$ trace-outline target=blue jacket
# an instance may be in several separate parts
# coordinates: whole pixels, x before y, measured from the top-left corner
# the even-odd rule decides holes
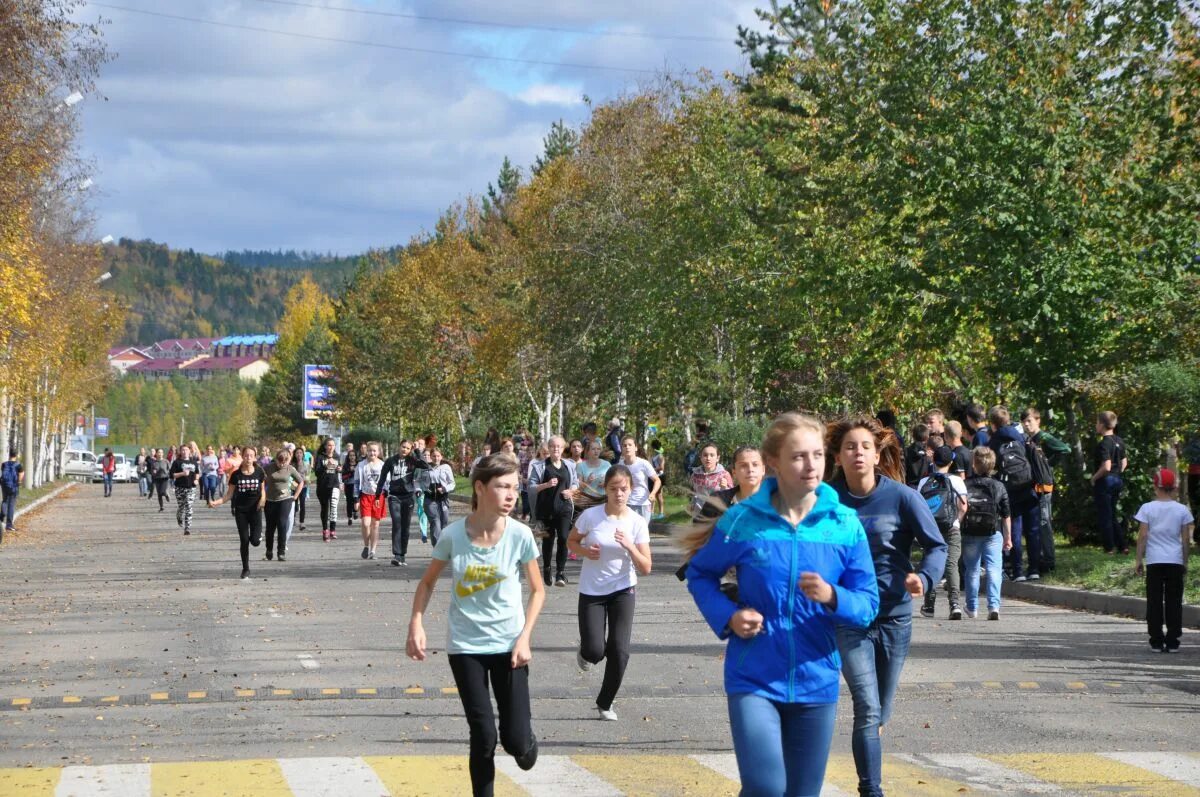
[[[876,580],[865,532],[854,513],[839,504],[835,492],[824,483],[818,487],[816,504],[796,528],[780,516],[770,501],[778,486],[774,478],[767,478],[756,495],[732,507],[720,519],[709,542],[691,559],[687,572],[687,585],[706,621],[721,639],[729,639],[725,662],[725,689],[728,694],[756,694],[779,703],[836,703],[841,662],[835,639],[835,622],[861,627],[869,626],[879,608]],[[834,610],[806,598],[798,584],[802,572],[817,572],[834,587],[837,600]],[[726,624],[738,608],[753,608],[764,616],[764,631],[747,641],[731,633]],[[720,578],[731,567],[736,567],[740,605],[736,605],[720,591]]]
[[[831,483],[842,504],[854,511],[864,527],[874,559],[880,597],[879,617],[884,618],[911,614],[911,597],[905,587],[906,577],[914,570],[910,558],[914,541],[921,545],[924,555],[918,571],[927,595],[942,577],[947,555],[947,547],[927,504],[916,491],[882,475],[878,475],[876,488],[866,498],[851,494],[842,476]]]

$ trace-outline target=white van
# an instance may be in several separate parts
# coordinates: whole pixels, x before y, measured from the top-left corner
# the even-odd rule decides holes
[[[76,450],[68,450],[63,452],[62,469],[63,477],[91,481],[94,477],[98,463],[96,455],[92,451]]]

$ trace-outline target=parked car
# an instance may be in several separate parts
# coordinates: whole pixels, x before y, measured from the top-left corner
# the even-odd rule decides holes
[[[65,477],[79,479],[93,479],[97,466],[97,457],[93,452],[84,450],[68,450],[63,453],[62,473]]]
[[[136,481],[136,469],[126,458],[124,454],[120,453],[114,453],[115,463],[113,478],[114,482],[131,482]],[[92,480],[97,483],[103,481],[103,474],[102,465],[98,457],[97,459]]]

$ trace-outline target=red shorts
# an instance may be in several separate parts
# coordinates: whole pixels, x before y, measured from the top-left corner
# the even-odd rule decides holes
[[[376,495],[361,495],[359,499],[359,510],[361,518],[366,519],[370,519],[383,520],[387,511],[386,502]]]

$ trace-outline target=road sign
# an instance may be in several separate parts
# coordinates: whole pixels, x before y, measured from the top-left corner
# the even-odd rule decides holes
[[[94,433],[96,437],[107,437],[109,434],[109,420],[106,418],[102,418],[96,417],[95,422]]]
[[[330,413],[334,410],[333,399],[334,392],[328,382],[332,375],[332,367],[328,365],[304,364],[303,369],[303,385],[302,408],[305,419],[315,419]]]

